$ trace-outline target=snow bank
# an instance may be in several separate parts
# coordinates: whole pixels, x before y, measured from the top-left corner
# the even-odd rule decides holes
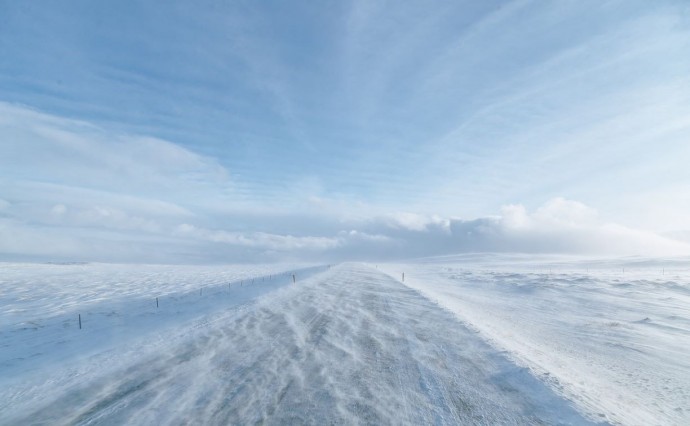
[[[399,280],[405,271],[405,283],[454,313],[477,330],[495,346],[508,352],[515,361],[529,368],[546,382],[594,416],[621,424],[690,424],[690,272],[684,259],[649,259],[631,258],[613,261],[512,256],[461,256],[426,260],[415,263],[377,266]]]

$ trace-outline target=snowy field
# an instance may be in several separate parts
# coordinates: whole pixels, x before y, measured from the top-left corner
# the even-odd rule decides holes
[[[315,267],[304,265],[248,266],[213,266],[49,265],[3,264],[0,276],[0,424],[433,424],[689,424],[690,275],[683,262],[593,261],[481,256],[439,258],[404,264],[349,264]]]
[[[153,265],[83,264],[22,264],[0,263],[0,380],[7,382],[17,378],[23,381],[29,373],[35,373],[63,362],[69,363],[78,357],[121,345],[142,335],[162,331],[218,310],[242,304],[291,282],[291,273],[300,269],[300,277],[323,268],[308,268],[304,265],[167,266]],[[83,329],[79,330],[79,315]]]
[[[519,365],[527,367],[536,376],[566,397],[576,402],[582,410],[614,423],[637,425],[670,424],[690,424],[690,259],[651,260],[635,258],[612,261],[576,259],[532,258],[513,256],[475,256],[437,258],[405,265],[387,265],[378,267],[399,280],[405,271],[405,284],[452,312],[498,349],[504,351]]]

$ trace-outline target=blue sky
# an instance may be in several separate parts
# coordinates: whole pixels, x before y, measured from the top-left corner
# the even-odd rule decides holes
[[[611,244],[611,253],[655,246],[663,253],[684,252],[686,245],[666,238],[682,236],[690,226],[690,5],[685,1],[217,2],[167,2],[105,1],[17,2],[0,0],[0,236],[0,252],[9,258],[55,257],[119,260],[183,261],[272,259],[328,256],[345,258],[354,254],[408,256],[474,250],[588,252]]]

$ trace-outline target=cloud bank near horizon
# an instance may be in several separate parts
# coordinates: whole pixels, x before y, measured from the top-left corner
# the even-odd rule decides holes
[[[528,213],[522,205],[505,206],[501,215],[468,220],[400,214],[374,217],[347,222],[331,217],[330,232],[308,235],[293,233],[288,227],[281,234],[195,226],[181,216],[179,225],[163,225],[170,218],[135,217],[113,207],[96,206],[91,209],[71,212],[72,208],[62,204],[51,207],[50,215],[71,216],[69,226],[59,225],[56,218],[51,223],[29,222],[14,215],[14,205],[4,200],[0,225],[0,260],[173,263],[262,262],[289,261],[339,261],[354,260],[381,261],[477,252],[550,254],[574,254],[594,256],[640,255],[645,256],[675,256],[690,255],[690,244],[659,235],[614,224],[588,220],[573,222],[569,212],[562,216],[553,216],[553,209],[587,208],[578,202],[562,199],[552,199],[534,213]],[[280,221],[280,214],[269,219]],[[549,216],[545,218],[541,215],[548,210]]]
[[[603,221],[594,209],[571,199],[553,198],[532,212],[520,204],[506,205],[494,216],[467,219],[395,211],[389,208],[322,197],[300,186],[275,205],[257,204],[243,197],[242,176],[236,176],[212,158],[164,140],[110,132],[85,122],[64,119],[12,104],[0,103],[0,132],[11,141],[0,146],[0,260],[148,262],[255,262],[293,260],[318,261],[359,260],[388,260],[472,252],[506,252],[605,255],[690,255],[689,244],[652,233]]]

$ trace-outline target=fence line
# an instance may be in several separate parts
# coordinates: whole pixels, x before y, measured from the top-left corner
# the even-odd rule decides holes
[[[204,285],[199,290],[199,297],[193,298],[195,290],[189,290],[182,292],[173,292],[156,296],[150,295],[155,301],[155,309],[151,306],[150,310],[146,310],[146,299],[151,300],[145,295],[129,300],[125,298],[117,298],[101,300],[91,304],[87,301],[80,307],[78,306],[70,312],[57,313],[50,316],[25,319],[17,322],[10,322],[0,325],[0,333],[13,332],[30,329],[37,330],[41,328],[48,327],[52,324],[63,323],[63,329],[69,329],[69,323],[73,324],[75,318],[79,329],[88,329],[88,318],[82,319],[82,313],[101,315],[104,317],[99,322],[107,321],[108,317],[114,315],[122,322],[122,313],[129,311],[133,317],[148,313],[155,313],[161,309],[160,301],[168,300],[167,306],[171,305],[169,301],[173,301],[173,305],[188,304],[192,307],[204,294]],[[206,295],[225,295],[226,299],[232,292],[232,285],[239,283],[242,288],[245,279],[227,282],[228,291],[223,291],[224,283],[217,283],[211,290],[206,292]],[[327,265],[317,266],[300,269],[305,275],[309,275],[327,270]],[[273,274],[251,278],[251,284],[273,282]],[[292,283],[296,282],[296,273],[292,273]],[[287,271],[279,275],[287,276],[291,272]],[[127,310],[118,309],[127,306]],[[77,313],[76,319],[72,314]],[[261,282],[257,281],[261,277]],[[247,288],[252,288],[249,284]]]

